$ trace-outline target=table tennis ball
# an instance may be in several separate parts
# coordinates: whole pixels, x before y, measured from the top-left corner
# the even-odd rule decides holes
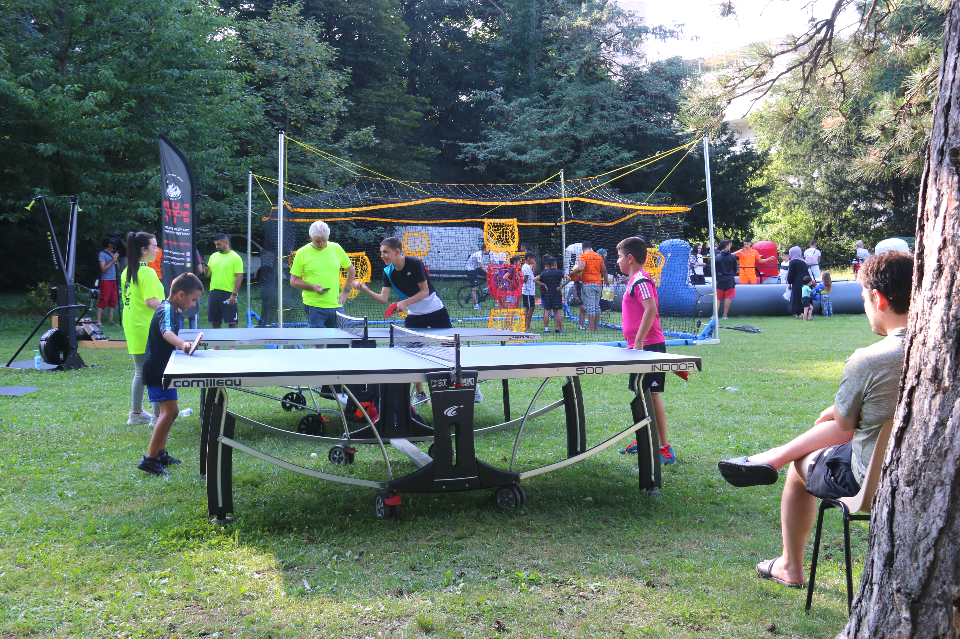
[[[313,458],[317,458],[317,453],[311,453],[310,457]]]

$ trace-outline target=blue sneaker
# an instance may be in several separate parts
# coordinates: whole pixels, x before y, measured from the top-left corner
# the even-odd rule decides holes
[[[672,446],[668,444],[668,445],[660,447],[661,461],[662,465],[669,465],[676,464],[677,460],[674,452]]]
[[[637,454],[638,445],[636,441],[635,441],[629,445],[624,449],[619,450],[619,454],[630,454],[632,455]]]

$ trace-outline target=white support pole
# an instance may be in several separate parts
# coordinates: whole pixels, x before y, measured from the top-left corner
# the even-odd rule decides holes
[[[715,329],[714,330],[714,336],[719,344],[719,302],[717,298],[716,257],[714,246],[715,242],[714,231],[710,166],[709,157],[709,136],[704,136],[704,154],[708,218],[709,232],[709,244],[711,260],[711,284],[714,303],[713,316]]]
[[[246,288],[247,310],[246,314],[248,327],[250,326],[251,296],[252,253],[252,238],[251,234],[252,220],[252,190],[253,176],[252,171],[248,171],[248,188],[247,243],[247,283]]]
[[[284,131],[279,131],[278,161],[278,184],[277,225],[278,232],[277,245],[277,275],[278,291],[277,295],[278,327],[283,328],[283,261],[285,257],[283,246],[283,219],[285,168],[285,138]]]
[[[566,246],[566,231],[565,204],[565,184],[564,171],[562,168],[560,173],[561,179],[561,248],[562,254],[561,265],[564,274],[568,272],[568,268]]]

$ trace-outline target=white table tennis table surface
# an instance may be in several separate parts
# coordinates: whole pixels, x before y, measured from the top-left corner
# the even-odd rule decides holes
[[[268,346],[330,344],[349,344],[361,337],[347,331],[337,328],[281,328],[266,327],[258,328],[181,329],[178,336],[185,341],[193,341],[198,333],[203,333],[201,346]],[[411,329],[421,333],[440,338],[449,338],[452,342],[454,334],[459,334],[461,342],[498,341],[540,341],[540,334],[481,327],[456,327],[448,329]],[[389,343],[390,327],[369,327],[368,334],[369,338],[384,344]]]
[[[426,373],[450,370],[451,366],[419,356],[400,348],[325,350],[310,349],[282,350],[197,351],[191,357],[178,350],[172,355],[163,376],[164,386],[178,388],[291,386],[333,384],[409,383],[426,381]],[[478,371],[478,380],[555,377],[701,370],[701,359],[694,356],[656,353],[596,344],[572,345],[538,344],[534,345],[512,345],[461,349],[461,369]]]

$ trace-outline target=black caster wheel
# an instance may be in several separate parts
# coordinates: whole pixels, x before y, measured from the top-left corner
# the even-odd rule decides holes
[[[520,493],[516,490],[514,486],[507,486],[496,489],[494,496],[494,502],[498,508],[505,511],[514,509],[520,506]]]
[[[511,487],[517,494],[519,501],[519,506],[523,506],[526,504],[527,498],[525,490],[519,485],[515,485]]]
[[[428,448],[427,455],[432,458],[434,457],[435,444],[431,443]]]
[[[294,407],[297,410],[306,410],[306,399],[302,392],[297,392],[295,400],[298,405]]]
[[[316,436],[323,436],[325,433],[325,423],[322,417],[317,414],[310,414],[303,417],[299,422],[297,428],[298,433]]]
[[[400,514],[400,501],[399,496],[390,497],[387,493],[378,493],[375,498],[375,514],[377,518],[385,519],[396,517]]]
[[[348,453],[346,447],[338,444],[331,448],[328,454],[329,461],[336,465],[341,466],[351,462],[353,455]]]
[[[281,407],[283,410],[288,412],[300,409],[300,405],[305,403],[303,395],[297,392],[288,392],[283,397],[281,401]]]

